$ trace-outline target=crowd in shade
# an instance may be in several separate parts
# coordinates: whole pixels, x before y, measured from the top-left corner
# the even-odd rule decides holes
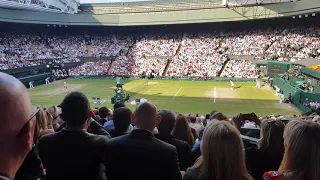
[[[92,62],[90,61],[78,66],[69,69],[68,75],[71,76],[89,76],[106,75],[107,73],[107,71],[110,65],[111,61],[105,61],[99,60],[101,61]]]
[[[258,69],[256,68],[256,64],[249,61],[243,60],[230,60],[223,71],[222,72],[221,77],[225,77],[242,78],[257,78],[258,73]]]
[[[303,119],[298,116],[290,117],[278,116],[258,117],[255,113],[245,114],[239,114],[234,117],[227,117],[221,112],[214,110],[204,115],[198,115],[175,113],[169,110],[159,110],[150,102],[140,103],[133,112],[123,103],[117,103],[111,108],[103,107],[92,110],[86,96],[80,92],[69,92],[58,106],[44,107],[32,105],[26,88],[17,78],[0,72],[0,84],[5,84],[0,92],[1,108],[3,112],[0,129],[1,157],[0,180],[14,179],[19,180],[31,179],[62,180],[73,179],[86,180],[90,179],[101,180],[129,179],[182,180],[206,180],[210,179],[247,180],[259,179],[268,180],[316,180],[320,179],[319,166],[320,116],[316,115]],[[15,111],[17,102],[21,111]]]
[[[135,63],[132,58],[128,58],[127,56],[118,56],[116,60],[113,67],[112,74],[112,75],[117,76],[133,76],[132,71],[133,73],[133,67]]]
[[[237,55],[250,55],[269,60],[275,60],[287,62],[297,61],[306,58],[320,58],[320,27],[306,27],[284,28],[275,28],[243,30],[234,30],[216,31],[204,33],[163,33],[159,34],[155,33],[126,35],[124,34],[115,34],[99,35],[94,33],[87,35],[74,33],[70,35],[54,35],[43,33],[43,34],[7,32],[0,34],[0,61],[2,70],[43,64],[43,59],[63,58],[86,57],[90,54],[95,57],[103,57],[112,56],[119,57],[114,70],[113,74],[122,74],[126,71],[133,74],[133,76],[139,76],[151,70],[151,65],[156,73],[163,74],[162,60],[171,59],[172,65],[165,74],[166,76],[187,77],[198,77],[203,76],[212,77],[216,77],[220,71],[228,56]]]

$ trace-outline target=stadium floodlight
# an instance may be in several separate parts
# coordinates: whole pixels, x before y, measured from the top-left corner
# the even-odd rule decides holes
[[[302,18],[301,14],[300,16],[299,14],[299,18]]]
[[[305,17],[308,17],[308,14],[305,14]]]
[[[292,16],[293,19],[295,19],[295,16]]]
[[[315,13],[312,13],[312,16],[315,16]]]

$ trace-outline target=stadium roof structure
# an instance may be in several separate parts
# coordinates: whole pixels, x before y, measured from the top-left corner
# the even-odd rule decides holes
[[[19,9],[23,10],[40,11],[47,12],[64,13],[68,13],[73,14],[78,12],[78,8],[80,5],[80,1],[78,0],[0,0],[0,7],[10,9]]]

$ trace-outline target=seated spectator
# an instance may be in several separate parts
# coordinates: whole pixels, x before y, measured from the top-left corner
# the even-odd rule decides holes
[[[60,117],[61,112],[61,108],[56,106],[52,106],[50,107],[46,110],[52,117],[52,125],[54,130],[56,131],[60,126],[60,124],[62,121]]]
[[[132,121],[135,122],[137,128],[132,131],[127,135],[122,136],[112,139],[108,142],[108,146],[106,156],[106,174],[108,180],[130,180],[134,179],[145,180],[178,180],[182,178],[179,169],[179,163],[177,151],[175,147],[155,138],[152,132],[156,126],[160,123],[162,117],[158,115],[155,106],[147,102],[139,104],[135,112],[131,116]]]
[[[5,180],[14,179],[16,173],[22,164],[27,154],[31,151],[33,146],[33,142],[36,120],[35,116],[39,108],[35,106],[32,106],[27,90],[23,84],[17,79],[7,74],[0,72],[0,82],[1,86],[0,93],[0,102],[1,112],[0,124],[1,122],[0,131],[0,174],[0,179]]]
[[[284,133],[284,141],[285,151],[283,159],[278,172],[271,172],[265,173],[263,178],[266,180],[280,179],[289,180],[316,180],[320,179],[319,165],[320,159],[319,153],[320,149],[319,143],[320,141],[320,126],[316,123],[307,121],[297,120],[292,120],[286,125]]]
[[[190,120],[189,126],[194,129],[195,129],[195,130],[197,134],[198,135],[199,135],[199,131],[203,128],[201,124],[200,122],[200,124],[196,121],[196,117],[192,116],[191,115]]]
[[[46,180],[65,180],[76,179],[80,180],[97,179],[104,179],[104,176],[101,170],[103,161],[104,160],[108,138],[104,136],[99,136],[91,134],[86,131],[88,127],[88,122],[93,114],[90,110],[90,105],[86,96],[79,92],[72,92],[65,97],[61,105],[62,111],[61,117],[66,123],[66,127],[59,132],[53,134],[49,134],[42,137],[39,142],[39,154],[46,172]]]
[[[105,123],[106,122],[110,119],[107,118],[110,117],[110,112],[108,108],[106,107],[102,107],[98,110],[99,118],[100,116],[99,122],[103,127]]]
[[[109,132],[110,136],[113,138],[127,134],[128,134],[129,128],[131,121],[131,116],[132,112],[129,108],[123,107],[119,107],[121,108],[117,108],[114,112],[113,115],[114,129],[111,129]]]
[[[113,129],[114,129],[114,123],[112,119],[112,115],[109,115],[108,120],[108,121],[103,124],[105,125],[103,125],[106,130],[109,131]],[[115,112],[116,109],[123,107],[126,107],[124,103],[118,102],[116,102],[113,107]],[[134,128],[130,125],[129,130],[129,132]]]
[[[278,120],[263,120],[261,124],[261,136],[260,134],[261,139],[258,143],[258,147],[250,147],[246,149],[246,161],[247,167],[250,173],[254,179],[261,179],[263,173],[269,171],[273,169],[277,169],[280,165],[283,157],[284,150],[283,137],[283,133],[285,125],[282,121]]]
[[[180,161],[180,169],[184,171],[193,163],[191,160],[191,149],[188,143],[185,141],[180,140],[175,138],[171,133],[174,127],[175,123],[175,119],[174,115],[171,111],[167,110],[162,110],[158,113],[162,118],[161,122],[157,125],[158,133],[160,134],[155,134],[155,136],[159,139],[176,147],[178,153],[178,157]]]
[[[201,146],[202,155],[192,167],[188,169],[186,173],[183,178],[185,180],[206,180],[210,179],[233,180],[251,180],[253,179],[248,172],[245,165],[245,155],[243,150],[244,146],[242,141],[238,130],[228,122],[224,121],[209,122],[205,129],[202,141]]]
[[[191,131],[191,129],[189,125],[187,120],[184,115],[180,114],[179,114],[176,119],[174,128],[172,132],[172,135],[176,138],[180,140],[182,140],[188,142],[189,146],[192,147],[193,147],[195,141]]]
[[[203,133],[205,128],[202,128],[199,133],[199,141],[195,143],[193,147],[192,146],[191,154],[193,155],[191,155],[193,162],[198,158],[200,157],[201,153],[200,146],[202,139]],[[220,112],[215,110],[214,109],[211,113],[206,115],[207,117],[207,121],[211,122],[212,121],[219,120],[217,121],[227,120],[227,117]]]

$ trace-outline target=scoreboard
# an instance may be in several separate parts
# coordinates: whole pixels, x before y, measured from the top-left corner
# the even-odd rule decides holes
[[[291,65],[287,63],[275,62],[268,62],[267,67],[267,74],[269,77],[273,77],[279,74],[283,74],[287,71],[289,70],[290,66]]]

